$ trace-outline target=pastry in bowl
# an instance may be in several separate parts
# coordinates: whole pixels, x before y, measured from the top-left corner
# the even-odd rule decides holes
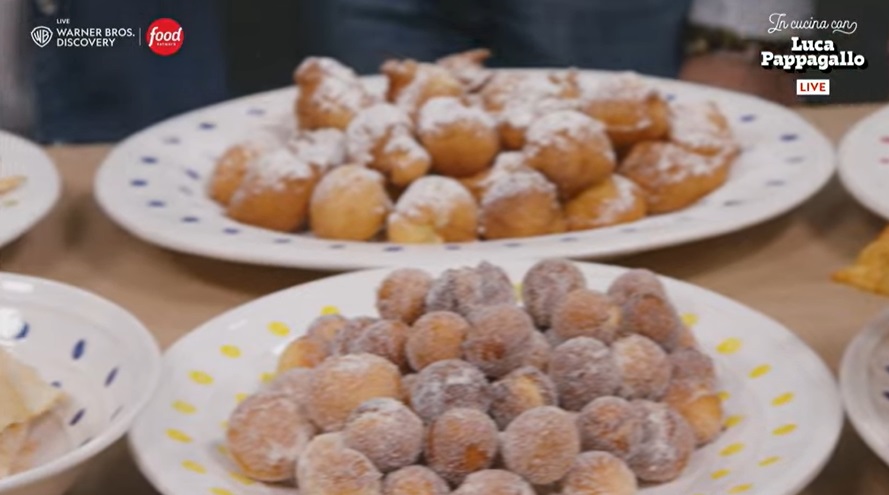
[[[61,495],[72,485],[87,462],[122,437],[153,392],[160,376],[160,351],[148,331],[130,314],[106,300],[72,287],[36,278],[0,273],[0,495]]]

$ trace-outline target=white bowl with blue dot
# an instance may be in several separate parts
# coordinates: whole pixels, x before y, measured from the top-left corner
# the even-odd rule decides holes
[[[110,217],[137,237],[173,250],[215,258],[248,263],[332,270],[387,266],[402,266],[464,260],[558,257],[601,259],[690,242],[746,228],[773,218],[795,208],[822,188],[835,171],[834,149],[827,139],[794,111],[752,96],[671,80],[646,77],[650,84],[672,101],[711,100],[719,104],[743,148],[726,185],[689,208],[674,213],[649,217],[633,223],[586,231],[519,239],[438,245],[402,245],[384,242],[350,242],[322,240],[307,234],[285,234],[238,223],[226,217],[223,210],[206,195],[206,187],[219,155],[257,127],[280,125],[290,117],[296,88],[288,88],[249,96],[186,113],[141,131],[119,144],[106,159],[94,180],[99,204]],[[380,77],[366,78],[367,85],[377,93],[386,83]],[[581,77],[600,78],[603,72],[583,71]]]
[[[17,359],[35,368],[44,381],[60,389],[65,396],[60,404],[37,422],[31,433],[34,452],[27,457],[25,470],[0,480],[0,495],[61,495],[71,486],[86,462],[123,436],[156,388],[161,372],[160,351],[152,336],[140,322],[126,311],[105,299],[73,287],[41,279],[0,272],[0,345]]]

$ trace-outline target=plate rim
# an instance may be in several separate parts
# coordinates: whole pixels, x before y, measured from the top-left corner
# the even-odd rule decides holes
[[[880,322],[889,322],[889,310],[885,310],[865,325],[846,348],[841,359],[840,370],[840,390],[847,415],[855,431],[873,453],[889,467],[889,448],[876,442],[880,436],[869,422],[877,416],[869,399],[869,394],[863,394],[868,400],[862,400],[860,388],[865,387],[869,381],[867,375],[867,369],[876,341],[885,336],[889,335],[889,325],[879,326]]]
[[[804,453],[801,457],[807,464],[798,463],[775,478],[784,485],[774,483],[763,489],[757,489],[757,495],[795,495],[817,477],[832,457],[840,438],[845,416],[837,380],[820,355],[788,327],[762,312],[710,289],[668,276],[657,274],[660,279],[683,290],[708,296],[714,303],[752,314],[767,321],[783,332],[775,336],[785,339],[789,339],[805,358],[804,364],[818,375],[809,374],[813,382],[821,382],[817,392],[826,406],[824,424],[814,448],[810,450],[809,459]],[[176,349],[187,345],[201,334],[207,334],[224,322],[253,306],[284,297],[298,297],[301,291],[310,290],[318,283],[333,283],[353,277],[389,273],[398,267],[385,267],[356,271],[324,277],[310,282],[299,284],[265,295],[229,309],[207,320],[188,332],[166,349],[163,360],[164,376],[168,374],[168,366]],[[139,439],[137,431],[146,418],[138,418],[128,434],[128,444],[130,452],[143,475],[164,495],[185,495],[170,486],[160,473],[156,473]],[[631,269],[622,266],[572,260],[587,276],[592,272],[621,272]],[[433,271],[460,266],[459,262],[411,266],[411,267]],[[533,260],[497,260],[499,266],[531,265]],[[153,395],[157,397],[167,382],[163,382]]]
[[[30,163],[28,167],[43,167],[42,172],[45,173],[50,182],[47,193],[36,196],[36,206],[31,217],[9,231],[11,234],[0,237],[0,248],[8,246],[26,234],[47,216],[59,202],[63,188],[61,178],[56,164],[43,147],[32,141],[7,131],[0,130],[0,137],[10,140],[24,148],[29,148],[38,154],[42,159],[34,163]]]
[[[152,369],[144,371],[148,373],[147,385],[140,399],[118,415],[104,430],[91,441],[47,462],[47,463],[0,480],[0,493],[21,489],[49,480],[83,466],[129,433],[140,414],[151,401],[159,387],[163,369],[161,349],[156,339],[149,329],[134,315],[124,307],[109,299],[93,292],[65,283],[53,280],[6,271],[0,271],[0,282],[14,281],[61,290],[117,313],[122,318],[129,321],[132,335],[139,340],[143,351],[151,354]]]
[[[889,104],[872,112],[855,123],[846,132],[841,139],[837,148],[838,166],[838,175],[844,187],[861,205],[874,214],[889,221],[889,202],[881,203],[875,194],[868,189],[868,181],[860,179],[860,175],[856,170],[856,165],[853,158],[856,152],[855,148],[863,138],[863,134],[870,128],[882,121],[889,121]]]
[[[301,251],[294,245],[265,245],[258,251],[255,246],[239,246],[234,249],[219,241],[222,236],[203,233],[184,237],[171,230],[169,222],[133,214],[131,206],[121,204],[117,197],[117,183],[112,184],[111,179],[131,143],[172,122],[186,121],[206,111],[272,96],[276,92],[295,91],[293,85],[282,88],[243,96],[186,112],[157,123],[132,135],[119,143],[104,159],[94,179],[95,195],[101,209],[117,224],[143,241],[179,252],[228,261],[260,265],[335,271],[384,267],[405,266],[400,256],[373,256],[372,261],[362,261],[372,253],[356,252],[356,256],[338,256],[336,251],[309,249]],[[726,222],[708,222],[707,228],[700,227],[665,236],[663,231],[653,233],[643,246],[637,239],[605,249],[595,243],[567,243],[578,247],[545,253],[541,252],[542,247],[531,248],[503,249],[499,255],[513,260],[546,256],[560,256],[575,259],[604,259],[690,243],[743,230],[784,215],[800,206],[822,190],[835,174],[837,166],[836,150],[824,133],[795,111],[755,96],[678,80],[651,76],[641,76],[653,82],[692,89],[699,88],[713,95],[754,100],[763,105],[795,119],[812,134],[812,142],[827,154],[816,161],[810,185],[782,195],[777,207],[771,207],[765,211],[752,211],[744,221]],[[461,248],[459,256],[479,258],[490,255],[483,251]],[[544,71],[552,68],[512,68],[503,71]],[[611,71],[583,70],[583,74],[602,75],[616,73]],[[434,254],[451,257],[446,249],[438,249]],[[372,75],[366,80],[383,80],[381,75]],[[380,242],[380,252],[387,246],[398,245]],[[409,249],[422,250],[418,245],[410,245]],[[537,236],[529,239],[542,239],[549,236]],[[478,241],[484,243],[501,243],[497,241]],[[349,245],[348,241],[330,241]]]

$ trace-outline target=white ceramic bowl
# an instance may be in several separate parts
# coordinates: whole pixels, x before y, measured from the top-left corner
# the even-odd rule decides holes
[[[842,396],[851,422],[865,443],[889,466],[889,400],[889,310],[882,313],[862,329],[845,351],[840,369],[840,380]]]
[[[97,296],[67,285],[35,278],[0,272],[0,344],[15,357],[36,368],[42,378],[65,391],[65,400],[33,429],[36,449],[30,459],[31,468],[0,481],[0,495],[60,495],[70,487],[87,461],[122,437],[155,391],[160,375],[160,351],[152,336],[138,320],[118,306]]]

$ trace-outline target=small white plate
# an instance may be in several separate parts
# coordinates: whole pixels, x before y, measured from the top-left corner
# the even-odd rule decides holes
[[[0,247],[13,241],[23,234],[40,220],[49,212],[60,196],[61,188],[59,176],[51,159],[38,145],[22,138],[0,130],[0,178],[12,176],[25,176],[25,182],[12,192],[0,196]]]
[[[703,350],[715,358],[725,401],[727,429],[717,441],[696,453],[684,475],[674,482],[641,490],[644,495],[732,494],[793,495],[805,487],[822,468],[836,444],[842,423],[842,408],[833,377],[820,359],[790,331],[767,317],[715,293],[673,279],[664,279],[668,292],[700,340]],[[166,354],[162,386],[130,433],[131,448],[143,473],[164,495],[252,495],[293,494],[293,490],[251,482],[242,477],[223,451],[224,423],[242,395],[256,390],[276,365],[276,355],[318,315],[339,312],[348,316],[375,314],[375,288],[390,271],[383,269],[336,276],[275,293],[230,311],[202,325],[175,344]],[[625,269],[602,265],[578,263],[591,287],[605,289]],[[502,264],[514,282],[520,281],[532,262],[515,261]],[[440,274],[441,267],[429,271]]]
[[[840,370],[840,381],[843,400],[851,422],[864,441],[885,463],[889,466],[889,310],[865,327],[855,338],[844,353]]]
[[[863,206],[889,221],[889,107],[885,107],[855,124],[842,139],[839,149],[839,176],[847,189]]]
[[[485,259],[561,257],[605,258],[694,241],[746,228],[787,212],[820,190],[834,172],[834,151],[828,140],[793,111],[751,96],[667,79],[645,78],[669,99],[688,100],[708,99],[717,102],[744,148],[726,185],[690,208],[671,214],[650,217],[634,223],[594,230],[530,238],[445,245],[402,245],[389,243],[343,242],[318,239],[308,235],[284,234],[241,224],[227,218],[220,207],[206,196],[206,183],[221,153],[255,127],[277,124],[289,117],[296,89],[290,88],[254,95],[194,111],[151,127],[121,142],[107,158],[96,177],[96,195],[105,212],[128,231],[145,240],[178,251],[241,262],[320,269],[341,269],[412,265]],[[377,92],[386,84],[380,77],[366,79]],[[603,77],[601,72],[584,71],[583,78]]]
[[[31,439],[35,447],[22,472],[0,480],[0,495],[61,495],[71,486],[84,464],[124,435],[134,419],[152,395],[161,373],[161,360],[159,348],[146,328],[127,311],[104,299],[71,286],[36,278],[0,272],[0,346],[26,364],[34,367],[42,379],[64,391],[64,400],[33,429]]]

